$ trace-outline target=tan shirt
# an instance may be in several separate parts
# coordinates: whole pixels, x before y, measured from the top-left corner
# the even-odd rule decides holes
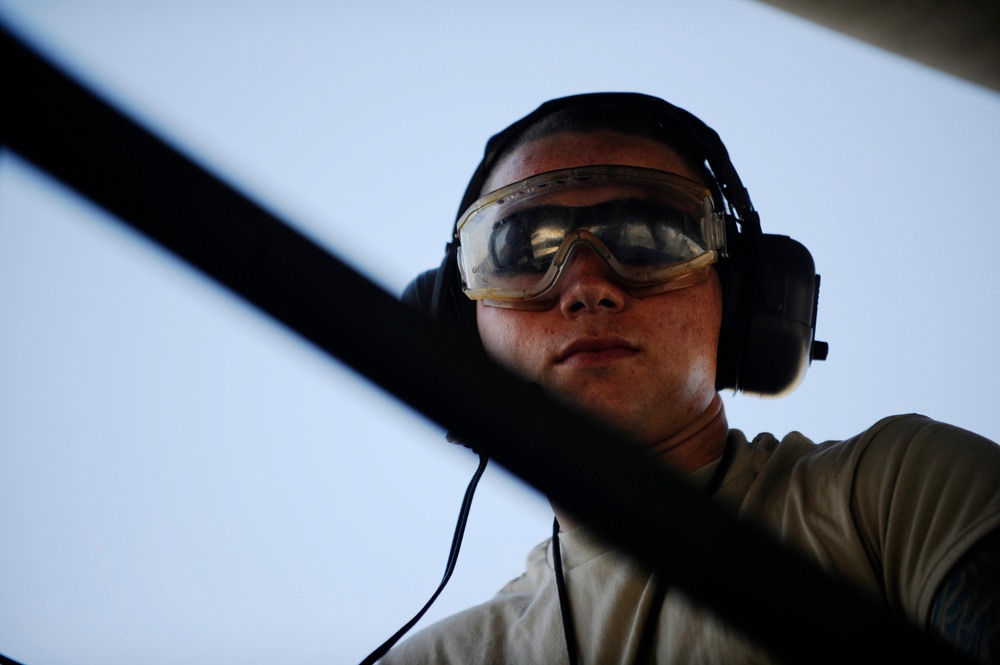
[[[779,441],[765,433],[750,442],[738,431],[731,432],[730,444],[738,448],[717,496],[749,519],[762,521],[781,539],[923,626],[927,620],[937,587],[967,549],[1000,525],[1000,446],[968,432],[918,416],[887,417],[866,432],[849,440],[816,445],[796,432]],[[565,639],[552,565],[550,540],[530,551],[525,574],[506,585],[493,599],[430,626],[395,647],[381,663],[508,663],[521,665],[566,662]],[[582,663],[632,663],[658,580],[622,553],[599,539],[583,526],[559,537]],[[658,663],[739,663],[771,662],[764,653],[706,613],[690,605],[679,590],[670,589],[659,618],[654,649]],[[707,484],[714,464],[692,473],[691,480]],[[740,566],[738,553],[733,553],[733,566]]]

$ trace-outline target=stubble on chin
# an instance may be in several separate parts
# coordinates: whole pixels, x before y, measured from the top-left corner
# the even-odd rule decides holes
[[[616,391],[610,386],[591,381],[580,380],[563,385],[540,382],[546,393],[564,405],[570,410],[588,419],[595,421],[628,438],[639,440],[644,434],[636,425],[641,419],[641,407],[634,398],[621,391]]]

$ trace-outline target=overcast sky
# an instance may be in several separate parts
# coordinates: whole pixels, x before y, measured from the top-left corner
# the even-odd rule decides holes
[[[848,437],[888,414],[918,411],[1000,440],[991,398],[999,375],[996,187],[1000,177],[1000,96],[747,0],[462,3],[458,2],[230,2],[90,0],[0,0],[1,14],[66,68],[208,167],[397,294],[420,271],[438,265],[461,194],[489,136],[550,98],[580,92],[627,89],[661,96],[697,114],[721,134],[769,232],[791,235],[811,249],[823,279],[818,337],[832,345],[828,362],[815,364],[798,391],[777,401],[726,395],[729,422],[749,434],[798,430],[817,441]],[[19,159],[2,152],[0,166],[0,652],[27,665],[206,662],[357,663],[419,609],[441,577],[462,493],[477,461],[467,450],[445,443],[442,432]],[[551,513],[538,493],[491,466],[476,499],[458,572],[423,624],[485,599],[521,571],[526,552],[549,533]],[[365,313],[344,311],[345,322]]]

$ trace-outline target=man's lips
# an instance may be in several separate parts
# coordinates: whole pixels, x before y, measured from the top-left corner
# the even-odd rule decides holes
[[[569,362],[574,363],[600,362],[629,356],[638,351],[637,347],[624,338],[616,337],[581,338],[570,343],[559,352],[555,359],[556,365]]]

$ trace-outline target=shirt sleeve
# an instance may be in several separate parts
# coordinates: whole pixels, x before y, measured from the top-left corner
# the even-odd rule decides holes
[[[949,572],[969,548],[1000,526],[1000,446],[971,432],[920,416],[904,416],[883,420],[861,437],[851,496],[851,511],[857,528],[869,547],[880,573],[886,600],[925,626],[937,590]]]

